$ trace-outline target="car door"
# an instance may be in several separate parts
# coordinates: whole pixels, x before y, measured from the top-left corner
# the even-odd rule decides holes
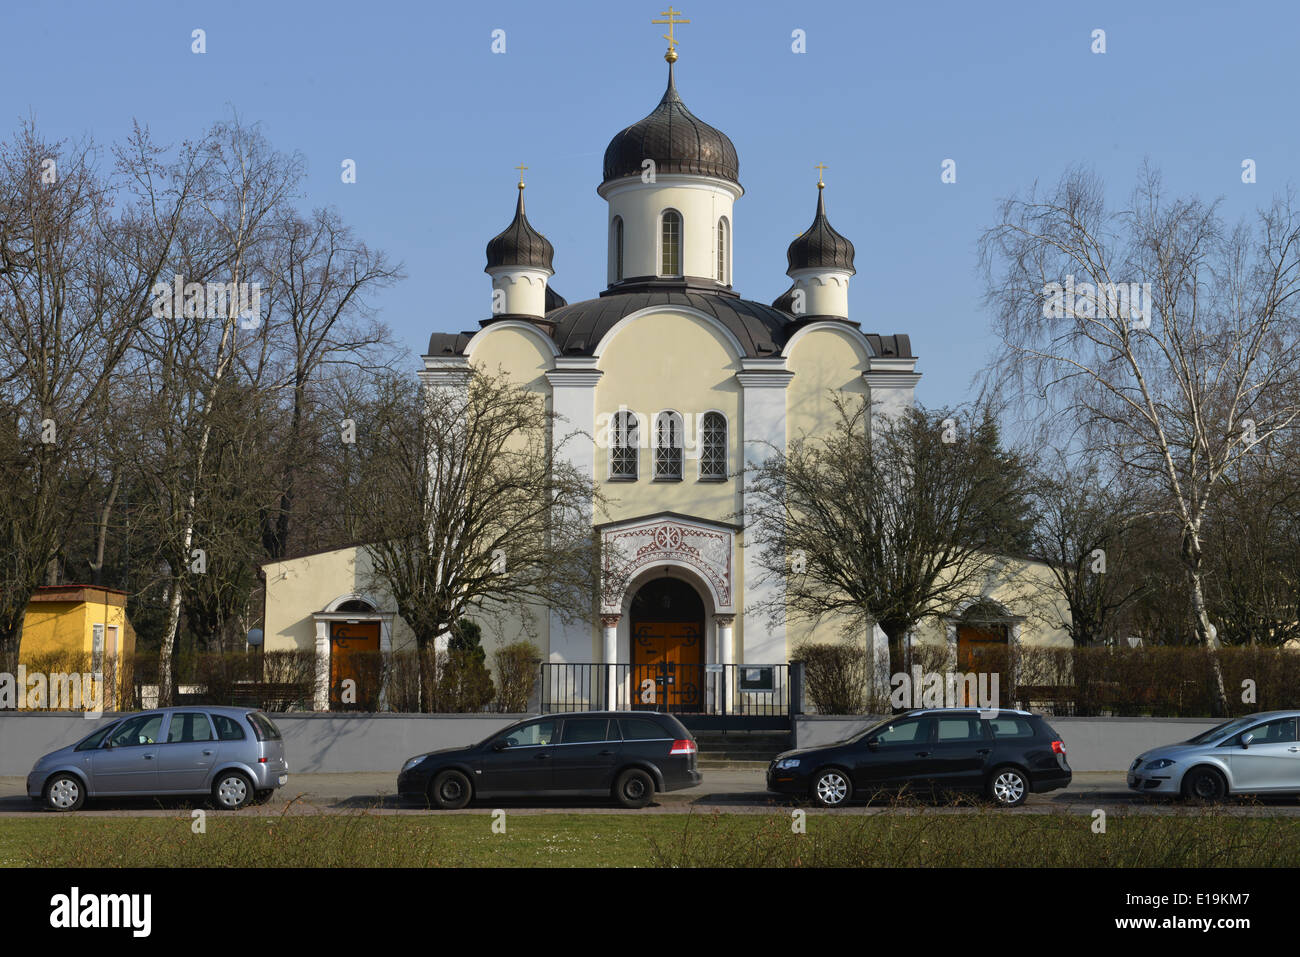
[[[106,738],[102,747],[94,752],[92,760],[92,785],[96,795],[105,795],[156,792],[158,778],[157,771],[158,741],[163,724],[164,712],[142,714],[125,720]]]
[[[978,789],[983,787],[985,770],[993,747],[990,730],[976,712],[960,712],[951,715],[941,714],[935,717],[934,747],[929,778],[935,787],[957,789]]]
[[[536,719],[508,729],[492,741],[482,761],[480,781],[476,791],[492,794],[516,794],[539,793],[552,787],[559,720],[552,718]]]
[[[931,771],[933,720],[928,716],[902,717],[858,740],[855,752],[855,767],[852,772],[855,791],[868,790],[877,787],[900,787],[917,782]]]
[[[622,742],[614,739],[618,737],[618,722],[603,718],[567,718],[563,720],[560,742],[555,750],[553,787],[558,790],[571,791],[603,791],[611,788]]]
[[[160,792],[181,792],[206,790],[208,777],[216,760],[217,742],[211,722],[205,712],[172,712],[164,740],[158,751],[158,788]]]
[[[1225,744],[1235,791],[1300,790],[1300,744],[1297,740],[1297,724],[1295,716],[1270,720],[1244,730]],[[1241,740],[1247,734],[1254,736],[1248,747],[1242,747]]]

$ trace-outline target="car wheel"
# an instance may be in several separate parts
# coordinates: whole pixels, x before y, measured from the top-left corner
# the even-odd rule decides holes
[[[83,805],[85,798],[85,788],[80,779],[69,773],[60,773],[51,778],[45,787],[44,800],[47,807],[55,811],[75,811]]]
[[[472,796],[471,783],[464,773],[456,770],[446,770],[436,776],[430,788],[430,798],[434,806],[440,809],[451,810],[464,808],[469,802]]]
[[[1013,807],[1023,804],[1027,798],[1029,787],[1027,775],[1020,768],[1008,766],[995,769],[988,781],[987,790],[988,796],[1000,806]]]
[[[829,808],[837,807],[843,804],[851,797],[852,787],[847,774],[841,770],[836,768],[822,770],[816,777],[812,789],[813,798],[818,805]]]
[[[619,776],[614,787],[614,797],[621,806],[628,808],[643,808],[651,802],[654,791],[654,781],[646,771],[638,769],[629,769]]]
[[[236,771],[227,771],[220,774],[214,784],[212,793],[214,802],[220,810],[238,810],[250,804],[254,797],[253,784],[244,773]]]
[[[1189,799],[1210,802],[1216,802],[1221,800],[1227,795],[1227,788],[1225,780],[1219,772],[1211,768],[1202,767],[1191,769],[1184,778],[1182,788],[1184,796]]]

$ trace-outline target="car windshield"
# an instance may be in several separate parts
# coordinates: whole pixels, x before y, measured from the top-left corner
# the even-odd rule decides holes
[[[874,732],[886,727],[898,720],[900,716],[896,715],[887,718],[846,739],[849,743],[861,741]]]
[[[1189,739],[1186,743],[1193,744],[1200,744],[1210,742],[1237,732],[1256,720],[1259,716],[1249,716],[1228,721],[1205,731]]]

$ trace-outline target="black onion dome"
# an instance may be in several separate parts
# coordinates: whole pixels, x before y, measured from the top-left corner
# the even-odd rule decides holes
[[[738,183],[738,154],[731,140],[722,132],[695,117],[685,106],[675,87],[672,64],[670,62],[668,86],[659,104],[651,114],[615,135],[605,151],[603,167],[605,183],[622,177],[642,174],[644,159],[654,159],[656,173],[707,175]]]
[[[553,270],[552,266],[554,250],[552,244],[530,225],[525,214],[522,188],[520,188],[514,220],[502,232],[490,240],[486,246],[487,264],[485,271],[501,266],[520,266]]]
[[[817,210],[812,225],[789,245],[787,253],[789,271],[807,268],[831,268],[845,270],[855,274],[854,261],[854,245],[830,225],[825,213],[823,191],[819,183]]]

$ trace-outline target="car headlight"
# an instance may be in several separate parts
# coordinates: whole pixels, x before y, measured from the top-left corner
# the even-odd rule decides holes
[[[1156,770],[1169,767],[1176,763],[1173,759],[1162,758],[1147,763],[1145,767],[1146,770]]]
[[[1138,756],[1131,765],[1130,770],[1135,770],[1141,765],[1143,760],[1142,756]]]
[[[427,755],[418,755],[405,762],[401,769],[403,773],[412,769],[424,761]]]
[[[784,770],[798,767],[800,763],[800,759],[796,758],[787,758],[778,762],[776,766],[777,770]]]

